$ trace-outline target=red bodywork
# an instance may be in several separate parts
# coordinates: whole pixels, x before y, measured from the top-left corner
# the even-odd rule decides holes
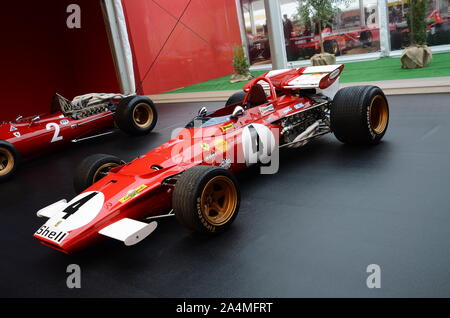
[[[339,53],[343,53],[347,50],[363,45],[362,37],[370,32],[371,41],[379,41],[380,37],[380,33],[379,28],[365,27],[364,28],[347,30],[341,30],[337,32],[332,32],[331,28],[325,28],[322,32],[322,39],[325,46],[327,41],[332,42],[337,42]],[[312,55],[316,53],[320,53],[320,35],[312,35],[291,37],[290,44],[294,50],[298,50],[300,54],[307,55]],[[333,51],[328,53],[334,53]]]
[[[224,158],[231,158],[230,153],[235,158],[243,158],[243,142],[241,137],[244,129],[251,124],[260,124],[279,132],[281,127],[279,119],[294,113],[306,110],[314,104],[309,98],[293,94],[291,90],[282,88],[283,83],[289,83],[291,79],[298,77],[305,68],[300,68],[286,71],[269,77],[261,76],[251,81],[244,86],[244,91],[248,91],[256,83],[263,81],[269,86],[270,95],[267,103],[249,108],[240,116],[207,127],[197,128],[183,128],[176,137],[156,148],[126,164],[112,169],[109,174],[87,189],[84,193],[93,191],[100,192],[104,195],[104,203],[96,215],[84,225],[69,232],[62,242],[58,244],[39,235],[34,235],[39,241],[53,248],[66,253],[70,253],[83,248],[98,241],[102,236],[98,231],[124,218],[142,220],[146,217],[168,213],[171,209],[171,203],[173,188],[168,180],[195,165],[220,165]],[[236,106],[231,105],[218,110],[208,115],[211,118],[222,118],[232,113]],[[226,168],[235,173],[248,166],[245,162],[234,159]],[[326,88],[333,84],[339,76],[325,76],[320,88]],[[344,65],[340,65],[338,74],[342,71]]]
[[[108,111],[91,116],[76,120],[66,116],[59,112],[40,116],[40,120],[32,121],[33,117],[25,118],[18,122],[7,122],[0,125],[0,140],[4,140],[12,144],[19,152],[22,157],[28,157],[52,149],[53,147],[98,133],[113,127],[113,119],[112,112]]]

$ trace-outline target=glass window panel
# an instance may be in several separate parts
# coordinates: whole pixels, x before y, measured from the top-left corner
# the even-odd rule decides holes
[[[427,41],[428,46],[450,44],[450,0],[429,0],[426,13]],[[388,7],[391,48],[391,50],[397,50],[407,47],[410,43],[410,34],[407,21],[409,6],[409,0],[388,0]]]
[[[242,11],[244,16],[245,28],[248,46],[249,57],[251,65],[270,64],[271,62],[269,40],[267,30],[266,14],[263,0],[241,0]]]
[[[336,14],[328,21],[322,22],[322,36],[324,51],[338,56],[341,55],[361,54],[365,53],[376,52],[380,50],[379,31],[379,17],[378,13],[377,0],[351,0],[335,5]],[[281,0],[281,9],[283,17],[283,25],[285,30],[286,44],[286,52],[288,57],[288,61],[293,61],[307,59],[313,55],[321,52],[319,29],[318,23],[316,23],[311,19],[308,21],[301,21],[300,16],[300,8],[304,3],[304,1],[292,0]]]

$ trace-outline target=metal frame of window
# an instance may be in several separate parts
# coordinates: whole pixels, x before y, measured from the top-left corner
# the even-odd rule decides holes
[[[129,41],[123,8],[120,0],[102,0],[101,3],[103,12],[105,19],[106,28],[115,65],[122,93],[127,94],[131,94],[135,93],[135,78],[133,66],[132,50]]]
[[[289,67],[297,67],[311,64],[309,60],[295,61],[287,61],[285,45],[284,33],[282,29],[282,20],[279,0],[264,0],[271,52],[275,52],[275,60],[272,59],[272,64],[264,64],[251,66],[249,70],[255,70],[278,69]],[[378,0],[380,39],[380,51],[376,52],[343,56],[339,56],[335,59],[337,63],[377,59],[381,57],[397,57],[401,55],[402,50],[391,51],[390,44],[390,37],[388,16],[388,9],[387,0]],[[240,0],[236,0],[236,4],[238,12],[239,24],[241,31],[242,41],[248,56],[248,50],[245,26]],[[433,53],[446,52],[450,52],[450,44],[443,45],[429,46]]]

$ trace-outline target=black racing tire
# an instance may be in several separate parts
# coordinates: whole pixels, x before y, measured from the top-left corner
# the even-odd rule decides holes
[[[229,171],[219,167],[213,166],[194,166],[181,174],[175,186],[172,199],[172,204],[176,219],[183,225],[192,231],[204,234],[213,234],[222,232],[228,228],[235,219],[238,213],[240,204],[240,191],[238,183],[234,175]]]
[[[402,47],[402,37],[401,33],[396,31],[392,31],[390,34],[390,40],[391,50],[400,50]]]
[[[332,53],[332,49],[331,40],[327,40],[323,42],[324,51],[327,53],[333,54]]]
[[[107,175],[110,170],[123,164],[124,163],[122,160],[115,156],[103,154],[95,154],[85,158],[76,168],[73,183],[74,189],[77,194],[82,192],[91,186],[102,178]]]
[[[335,40],[333,40],[333,53],[335,56],[339,56],[341,55],[341,51],[339,45],[339,43]]]
[[[15,173],[20,163],[20,155],[16,148],[10,143],[4,140],[0,140],[0,183],[9,180]]]
[[[334,56],[338,56],[341,54],[338,42],[335,40],[328,40],[324,42],[324,48],[325,52],[332,54],[336,55]]]
[[[270,47],[267,47],[263,50],[262,55],[264,59],[269,59],[271,58],[271,54]]]
[[[131,96],[121,100],[118,105],[114,116],[116,125],[127,134],[137,136],[145,135],[151,132],[154,128],[157,122],[158,116],[154,103],[147,97],[143,96]]]
[[[340,89],[335,96],[332,103],[330,115],[331,128],[337,139],[344,143],[358,145],[373,145],[379,143],[383,137],[387,129],[389,120],[389,109],[388,102],[382,90],[376,86],[354,86]]]
[[[246,94],[247,93],[243,91],[239,91],[230,96],[227,101],[225,105],[225,107],[236,104],[241,103],[244,101]]]
[[[364,31],[360,36],[363,47],[371,47],[373,43],[373,37],[371,32],[369,31]]]
[[[286,49],[288,63],[290,61],[296,61],[299,59],[300,55],[300,50],[293,45],[289,45],[285,47],[287,48]]]

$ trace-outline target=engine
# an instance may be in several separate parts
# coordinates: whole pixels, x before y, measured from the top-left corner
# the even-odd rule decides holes
[[[75,119],[80,119],[88,117],[110,110],[110,106],[106,103],[102,103],[94,106],[90,106],[74,112],[72,113],[72,117]]]
[[[281,123],[282,128],[280,142],[280,146],[292,143],[297,140],[299,136],[304,137],[311,137],[316,133],[320,133],[325,130],[329,131],[329,124],[328,107],[325,105],[318,106],[302,112],[284,118]],[[305,143],[294,145],[299,146]]]

